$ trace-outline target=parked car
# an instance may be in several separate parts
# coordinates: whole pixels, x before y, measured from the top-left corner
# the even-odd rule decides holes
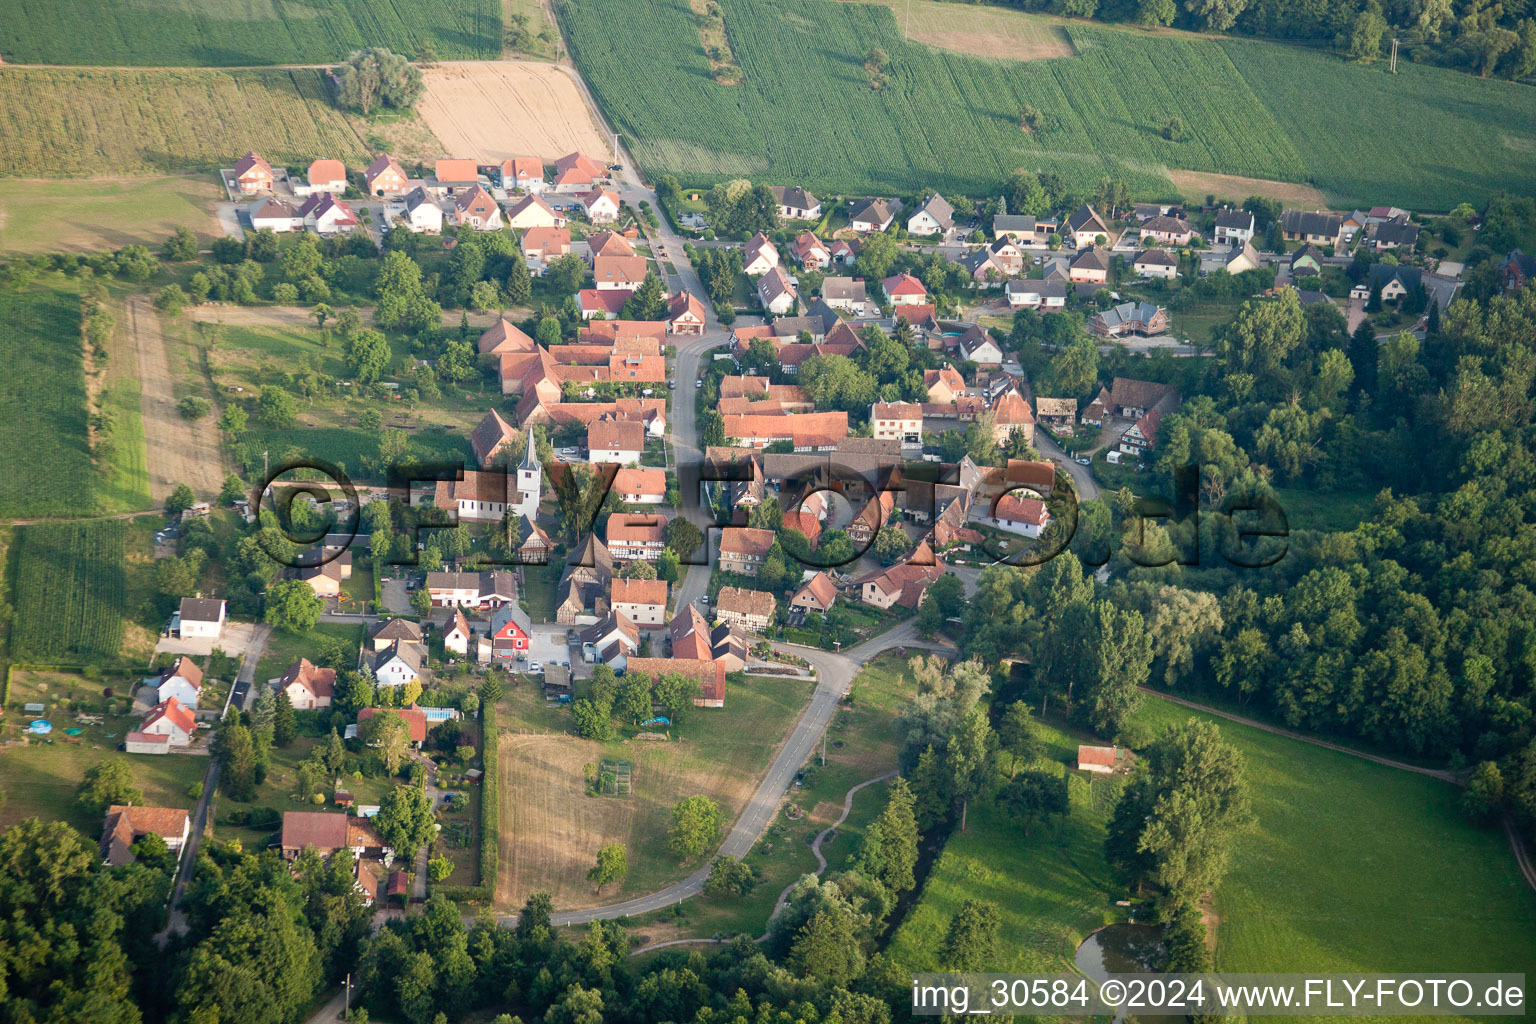
[[[676,382],[674,378],[674,380],[669,380],[668,385],[669,390],[675,390],[676,386]]]
[[[1087,456],[1078,456],[1075,461],[1079,464],[1086,466],[1091,465],[1092,461],[1091,457]]]
[[[703,383],[702,379],[695,381],[695,389],[702,389]]]
[[[538,661],[530,661],[527,666],[527,672],[530,674],[542,674],[543,670],[542,662]]]

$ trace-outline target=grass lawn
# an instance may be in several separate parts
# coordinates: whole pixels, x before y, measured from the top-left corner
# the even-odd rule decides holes
[[[1291,530],[1314,530],[1332,532],[1348,532],[1373,515],[1375,492],[1347,491],[1322,492],[1301,488],[1277,488],[1274,492],[1285,513]]]
[[[718,803],[730,823],[738,815],[812,692],[810,680],[754,677],[744,686],[729,686],[724,710],[692,709],[678,726],[649,740],[631,738],[636,730],[625,727],[621,738],[603,745],[564,734],[572,726],[566,710],[547,708],[537,688],[526,684],[508,690],[501,703],[502,829],[498,906],[519,906],[531,890],[550,891],[558,908],[571,908],[608,902],[654,891],[690,873],[698,862],[683,863],[666,848],[672,806],[685,797],[703,794]],[[634,793],[627,797],[587,797],[583,766],[606,759],[634,762]],[[629,850],[629,875],[596,895],[584,877],[602,844],[623,841]]]
[[[320,638],[336,639],[350,645],[354,655],[363,638],[363,631],[360,625],[337,623],[320,623],[309,633],[296,633],[283,629],[273,631],[255,673],[256,686],[264,685],[267,680],[278,676],[299,657],[315,658]]]
[[[1227,971],[1400,972],[1431,970],[1519,970],[1536,961],[1536,900],[1521,878],[1501,833],[1469,826],[1458,811],[1455,787],[1221,720],[1222,735],[1244,753],[1258,827],[1240,839],[1230,872],[1215,897],[1217,969]],[[1013,824],[995,809],[972,807],[969,833],[955,835],[936,866],[921,900],[898,932],[891,951],[905,969],[927,967],[949,921],[965,898],[994,899],[1003,912],[1003,949],[1016,952],[998,969],[1069,970],[1074,947],[1088,931],[1118,915],[1112,901],[1127,895],[1102,859],[1103,827],[1113,805],[1103,780],[1095,780],[1096,800],[1090,806],[1084,782],[1074,779],[1071,816],[1024,841]],[[1153,729],[1186,719],[1190,712],[1164,701],[1149,698],[1136,717]],[[1055,730],[1050,731],[1052,759],[1068,757],[1074,740]]]
[[[190,809],[196,802],[186,794],[191,783],[202,780],[209,766],[207,757],[186,754],[132,755],[115,751],[127,721],[109,719],[104,727],[88,729],[81,743],[65,743],[59,733],[64,723],[56,720],[55,743],[32,742],[0,749],[0,775],[5,781],[6,801],[0,808],[0,830],[29,817],[65,821],[93,840],[100,835],[101,819],[79,807],[75,801],[77,787],[90,767],[109,758],[120,758],[130,766],[145,805]],[[105,738],[106,733],[117,733],[114,739]]]
[[[763,933],[782,889],[818,866],[810,848],[811,837],[837,820],[847,791],[857,784],[895,769],[902,735],[895,716],[916,691],[904,660],[890,653],[866,665],[853,682],[853,700],[840,706],[829,727],[826,765],[821,767],[819,747],[809,760],[802,787],[792,788],[779,815],[745,860],[759,871],[760,881],[746,897],[695,897],[677,909],[659,912],[633,920],[633,930],[652,943],[685,937]],[[822,847],[831,871],[840,870],[856,851],[865,826],[882,811],[888,786],[882,783],[857,793],[848,821]]]
[[[522,568],[523,585],[522,592],[532,623],[549,623],[554,619],[558,585],[564,570],[565,555],[562,547],[557,553],[552,555],[545,565],[529,565]]]
[[[1185,312],[1169,312],[1171,327],[1174,334],[1202,347],[1213,345],[1215,330],[1229,323],[1236,315],[1243,302],[1230,302],[1202,302]]]
[[[136,242],[156,249],[177,227],[191,228],[205,244],[221,234],[211,208],[223,195],[214,175],[145,177],[121,182],[97,179],[73,181],[22,179],[0,179],[0,251],[22,253],[116,249]]]
[[[136,350],[120,309],[114,311],[119,322],[107,343],[108,359],[100,380],[100,405],[112,424],[112,450],[110,458],[98,464],[100,501],[104,509],[110,511],[132,511],[152,507]],[[0,195],[6,185],[0,181]],[[0,213],[0,225],[6,222]]]

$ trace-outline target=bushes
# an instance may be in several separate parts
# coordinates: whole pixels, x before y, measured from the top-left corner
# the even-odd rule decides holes
[[[481,811],[479,873],[479,884],[471,886],[435,886],[433,892],[458,902],[491,902],[494,898],[498,882],[499,860],[499,767],[496,753],[498,746],[498,731],[497,710],[494,701],[486,700],[482,705],[481,724],[482,728],[483,774],[480,790]]]

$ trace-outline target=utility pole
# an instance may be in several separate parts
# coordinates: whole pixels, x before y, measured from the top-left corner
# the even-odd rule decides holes
[[[1390,73],[1396,74],[1397,59],[1399,44],[1399,39],[1395,36],[1392,40],[1392,47],[1390,59]]]
[[[346,976],[345,1013],[346,1017],[350,1017],[350,972],[348,972]]]

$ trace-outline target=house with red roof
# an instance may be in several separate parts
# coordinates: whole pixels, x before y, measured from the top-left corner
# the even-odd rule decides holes
[[[271,191],[274,183],[273,169],[266,159],[253,151],[248,151],[235,165],[233,179],[236,188],[241,195],[251,195]]]
[[[610,224],[617,221],[620,211],[620,200],[616,194],[606,189],[596,188],[582,196],[581,202],[589,220],[594,224]]]
[[[349,205],[328,192],[308,198],[300,208],[300,213],[303,217],[307,227],[321,235],[330,235],[355,231],[360,225],[358,218]]]
[[[825,614],[835,602],[838,596],[836,586],[826,572],[820,570],[814,574],[791,595],[789,603],[791,609],[807,613]]]
[[[157,807],[112,804],[106,812],[99,848],[103,863],[107,866],[119,866],[133,862],[135,858],[131,849],[133,843],[145,835],[157,835],[165,842],[167,850],[176,855],[178,860],[190,834],[190,816],[188,810]]]
[[[502,228],[502,210],[490,194],[481,186],[476,184],[456,195],[454,207],[454,215],[455,223],[461,226],[467,225],[479,231],[496,231]]]
[[[672,296],[668,301],[667,324],[668,332],[672,334],[701,335],[705,327],[706,310],[703,303],[688,291],[684,290]]]
[[[136,733],[143,736],[163,736],[170,746],[183,747],[188,745],[196,728],[195,718],[192,712],[173,696],[156,705],[145,718]]]
[[[364,723],[379,714],[393,714],[398,716],[407,724],[412,745],[419,749],[425,741],[427,733],[427,721],[425,713],[418,705],[413,704],[404,708],[380,708],[370,707],[361,709],[356,716],[359,734],[365,734]]]
[[[501,162],[499,169],[503,188],[508,190],[516,189],[535,194],[544,190],[548,186],[544,174],[544,165],[538,157],[514,157]]]
[[[188,657],[182,656],[163,670],[155,683],[158,702],[174,697],[187,708],[196,709],[204,677],[202,670]]]
[[[319,159],[312,162],[309,166],[306,177],[309,192],[325,192],[339,194],[344,193],[348,185],[345,165],[341,161],[333,159]]]
[[[980,505],[976,506],[975,517],[976,521],[1003,531],[1033,539],[1037,538],[1049,522],[1050,516],[1044,502],[1038,499],[1024,496],[1023,492],[1004,493],[994,500],[990,508]]]
[[[288,667],[282,675],[269,682],[285,692],[293,708],[297,710],[314,710],[330,707],[333,699],[336,674],[335,668],[318,668],[306,658],[301,657]]]
[[[881,283],[882,289],[891,305],[896,306],[908,306],[927,303],[928,295],[926,288],[918,278],[908,272],[902,272],[883,279]]]

